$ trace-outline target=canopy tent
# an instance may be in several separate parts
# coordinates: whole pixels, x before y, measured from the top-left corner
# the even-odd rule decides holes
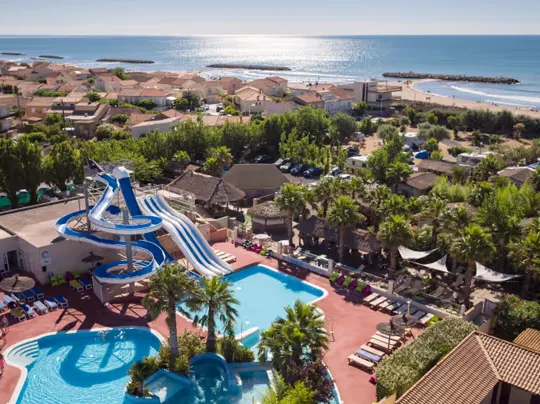
[[[416,262],[412,262],[416,265],[419,265],[428,268],[443,272],[449,273],[448,268],[447,270],[446,263],[447,255],[445,255],[440,259],[432,263],[424,264]]]
[[[506,274],[494,271],[476,262],[476,275],[474,278],[477,280],[491,282],[504,282],[522,276],[518,275]]]
[[[406,248],[404,246],[400,246],[399,245],[398,250],[402,258],[408,260],[416,260],[421,259],[426,257],[438,249],[435,249],[427,251],[417,251]]]

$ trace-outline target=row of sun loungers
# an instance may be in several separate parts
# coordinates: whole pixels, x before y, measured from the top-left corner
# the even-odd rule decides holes
[[[237,261],[235,260],[237,260],[235,256],[229,253],[224,252],[219,250],[214,250],[220,259],[224,261],[226,263],[232,263]]]
[[[350,365],[354,365],[370,372],[373,371],[374,367],[387,355],[401,345],[403,341],[403,337],[399,336],[389,336],[377,331],[366,344],[361,346],[356,352],[348,357],[348,361]]]
[[[45,314],[50,311],[56,310],[58,308],[68,308],[68,301],[63,297],[59,295],[52,298],[47,298],[43,297],[43,301],[37,300],[28,303],[24,303],[16,299],[16,296],[12,296],[4,295],[0,300],[1,304],[6,307],[11,304],[16,306],[10,309],[10,312],[17,321],[20,322],[37,316],[37,313],[41,314]]]
[[[87,280],[87,279],[83,278],[79,278],[77,279],[71,280],[69,283],[70,287],[74,289],[78,292],[82,292],[85,290],[92,289],[92,283]]]
[[[363,300],[365,304],[369,306],[375,310],[379,310],[395,314],[405,314],[409,308],[407,304],[400,302],[396,300],[389,299],[376,293],[371,293],[373,294],[369,295]],[[435,316],[433,314],[429,314],[423,311],[419,310],[411,305],[409,314],[413,316],[418,320],[420,324],[424,325]]]

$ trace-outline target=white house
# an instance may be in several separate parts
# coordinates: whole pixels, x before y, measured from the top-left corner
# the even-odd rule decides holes
[[[353,170],[361,168],[366,168],[367,166],[367,162],[370,156],[370,154],[368,155],[361,155],[349,157],[346,159],[346,163],[345,166],[350,169]]]

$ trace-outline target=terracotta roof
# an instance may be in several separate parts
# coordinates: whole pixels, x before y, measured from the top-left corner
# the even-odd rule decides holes
[[[427,159],[422,161],[418,164],[418,168],[420,169],[432,171],[448,175],[453,175],[453,170],[456,165],[452,163],[443,161],[433,160]]]
[[[141,88],[122,88],[122,89],[119,94],[119,96],[128,97],[137,97],[142,95],[143,89]]]
[[[223,179],[190,171],[186,171],[180,176],[174,180],[168,185],[173,193],[175,188],[184,191],[194,194],[196,199],[208,203],[216,203],[214,204],[233,202],[237,202],[245,197],[245,193]]]
[[[534,170],[528,167],[508,167],[498,172],[498,176],[502,177],[506,177],[511,179],[520,183],[525,183],[533,174]]]
[[[248,190],[269,190],[267,191],[278,189],[284,184],[289,182],[288,178],[273,164],[236,164],[227,171],[224,177],[225,180],[237,187],[245,191]]]
[[[540,331],[535,329],[529,328],[522,332],[518,336],[514,341],[514,343],[524,347],[540,353]]]
[[[108,69],[104,68],[91,68],[90,67],[89,72],[93,74],[104,73],[108,72]]]
[[[159,84],[170,85],[176,84],[175,83],[175,81],[179,79],[176,77],[165,77],[158,81]],[[185,80],[181,81],[184,82]]]
[[[186,118],[182,120],[186,120],[190,118],[190,115],[182,113],[173,109],[169,109],[169,110],[161,112],[160,115],[164,115],[168,117],[169,118],[177,117]]]
[[[343,100],[351,100],[355,98],[347,91],[342,89],[334,89],[330,91],[333,92],[331,93]]]
[[[429,172],[419,172],[412,175],[404,182],[409,186],[415,189],[423,191],[429,189],[438,176],[436,174]]]
[[[16,102],[16,98],[13,96],[6,96],[0,95],[0,105],[4,105],[15,104]]]
[[[307,104],[311,104],[320,103],[324,101],[314,92],[310,91],[306,93],[298,96],[296,98]]]
[[[241,80],[235,77],[222,77],[218,80],[227,82],[232,81],[237,81],[235,80],[241,81]]]
[[[147,97],[164,97],[166,96],[166,92],[164,90],[158,89],[154,89],[146,88],[148,89],[144,89],[140,94],[140,96]]]
[[[267,79],[272,81],[276,83],[281,83],[288,82],[288,80],[279,76],[270,76],[272,77],[267,77]]]
[[[139,82],[135,80],[121,80],[120,83],[123,87],[131,87],[135,86],[139,84]]]
[[[527,349],[515,344],[475,331],[466,338],[438,363],[401,397],[397,400],[397,404],[456,404],[480,404],[500,381],[530,392],[534,394],[540,394],[540,353]]]
[[[47,106],[49,107],[53,105],[54,99],[53,97],[35,97],[27,104],[27,108],[29,106]]]
[[[127,121],[126,121],[125,127],[130,127],[141,123],[149,119],[150,119],[155,115],[151,114],[131,114]]]

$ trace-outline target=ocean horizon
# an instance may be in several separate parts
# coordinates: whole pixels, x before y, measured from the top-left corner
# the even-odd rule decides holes
[[[392,71],[513,77],[521,81],[516,85],[498,85],[478,83],[431,82],[418,84],[416,88],[443,96],[506,105],[510,107],[540,108],[540,39],[540,35],[320,35],[313,36],[293,35],[205,35],[183,36],[60,35],[42,36],[0,35],[0,52],[16,52],[26,54],[22,56],[0,55],[0,59],[22,62],[31,62],[40,55],[62,56],[63,60],[51,59],[52,62],[73,64],[85,68],[118,66],[137,71],[201,71],[206,77],[234,76],[247,80],[278,74],[294,82],[322,82],[341,83],[382,77],[383,72]],[[239,69],[210,69],[205,66],[213,63],[266,65],[289,67],[291,71],[266,71]],[[154,64],[97,63],[100,58],[138,59],[153,60]]]

